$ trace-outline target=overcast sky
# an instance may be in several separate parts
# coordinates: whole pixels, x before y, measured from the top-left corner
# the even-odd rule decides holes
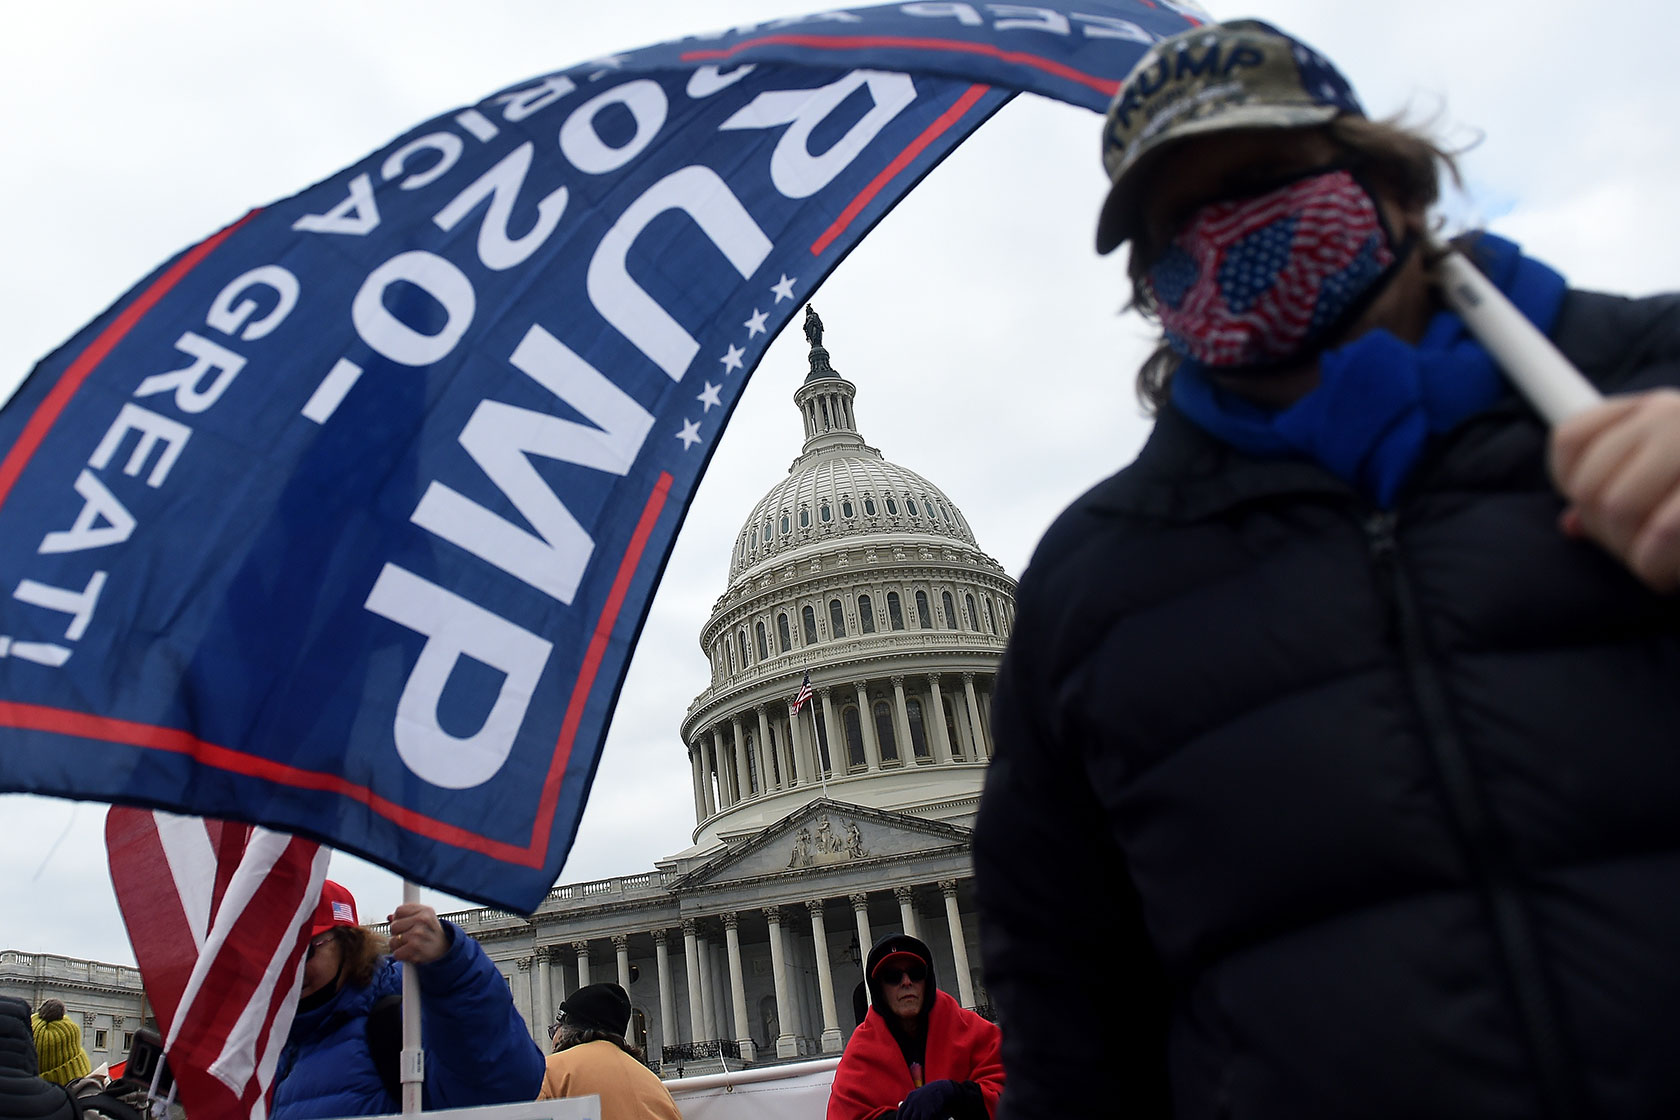
[[[0,103],[5,104],[0,205],[10,217],[0,264],[0,394],[158,263],[246,211],[333,174],[420,121],[517,82],[591,57],[696,32],[813,9],[777,0],[634,0],[590,5],[554,0],[363,4],[301,0],[267,8],[189,2],[107,3],[15,6],[0,44]],[[1131,459],[1148,431],[1130,387],[1150,334],[1141,320],[1121,315],[1123,260],[1094,255],[1094,216],[1106,185],[1098,160],[1099,118],[1085,110],[1020,97],[937,169],[864,242],[815,295],[835,367],[858,386],[858,424],[870,444],[941,486],[969,518],[982,547],[1018,576],[1048,521],[1071,497]],[[1246,8],[1207,3],[1218,17],[1257,15],[1292,31],[1340,63],[1374,115],[1408,109],[1458,146],[1481,140],[1463,159],[1469,191],[1449,207],[1457,224],[1487,223],[1583,285],[1640,294],[1680,286],[1680,215],[1672,196],[1680,175],[1680,68],[1671,59],[1680,19],[1663,0],[1590,5],[1553,0],[1414,0],[1408,4],[1313,0],[1264,0]],[[805,369],[803,337],[792,329],[767,351],[703,480],[635,655],[564,882],[635,873],[689,844],[693,809],[679,721],[708,676],[696,637],[725,582],[730,544],[747,514],[798,454],[801,431],[790,397]],[[132,963],[105,867],[102,806],[6,795],[0,798],[0,947]],[[330,873],[353,887],[367,919],[385,915],[399,896],[395,877],[340,855]]]

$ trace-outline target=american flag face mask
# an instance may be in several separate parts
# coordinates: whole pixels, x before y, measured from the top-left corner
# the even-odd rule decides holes
[[[1178,353],[1205,366],[1226,369],[1269,366],[1299,355],[1343,324],[1363,304],[1405,252],[1395,248],[1374,199],[1346,168],[1317,172],[1260,195],[1211,203],[1196,212],[1145,276],[1169,345]]]

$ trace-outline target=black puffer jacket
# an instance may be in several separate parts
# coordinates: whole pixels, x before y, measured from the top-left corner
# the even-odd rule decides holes
[[[63,1087],[48,1082],[38,1076],[38,1064],[31,1026],[29,1006],[20,998],[0,996],[0,1118],[7,1120],[73,1120],[81,1113]]]
[[[1380,513],[1315,464],[1247,459],[1167,410],[1137,462],[1082,497],[1048,532],[1019,588],[1017,625],[1002,670],[993,717],[997,742],[976,831],[985,972],[1004,1027],[1008,1117],[1464,1118],[1680,1116],[1680,599],[1650,594],[1609,555],[1556,529],[1561,503],[1544,470],[1545,429],[1511,398],[1444,437],[1419,464],[1392,514]],[[1680,383],[1680,297],[1638,301],[1571,292],[1552,331],[1556,341],[1588,375],[1616,392]]]

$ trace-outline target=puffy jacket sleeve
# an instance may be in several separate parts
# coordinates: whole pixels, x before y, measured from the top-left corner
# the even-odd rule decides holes
[[[1069,665],[1077,665],[1076,607],[1065,606],[1066,596],[1034,594],[1068,581],[1065,572],[1053,580],[1029,569],[1020,588],[1016,628],[1001,667],[991,713],[996,749],[988,772],[976,827],[974,855],[985,979],[1000,1022],[1007,1083],[997,1120],[1103,1115],[1162,1118],[1170,1114],[1166,1061],[1167,997],[1163,974],[1144,926],[1139,899],[1127,873],[1124,854],[1112,839],[1076,738],[1051,705],[1068,691]]]
[[[439,961],[419,966],[423,1043],[426,1053],[426,1104],[428,1108],[454,1108],[537,1099],[545,1071],[544,1060],[514,1005],[507,984],[477,942],[445,920],[452,945]]]

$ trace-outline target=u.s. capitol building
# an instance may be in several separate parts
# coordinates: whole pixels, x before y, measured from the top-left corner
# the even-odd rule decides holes
[[[616,978],[632,995],[634,1038],[667,1075],[712,1068],[722,1059],[760,1063],[839,1052],[857,1021],[854,1002],[868,945],[883,933],[905,928],[931,944],[940,983],[965,1006],[985,1008],[972,899],[970,831],[991,746],[987,715],[996,667],[1013,619],[1013,579],[980,548],[961,512],[939,487],[864,443],[854,410],[855,386],[832,367],[817,317],[808,310],[809,370],[793,397],[806,434],[801,455],[747,516],[734,544],[727,585],[699,636],[712,676],[681,724],[693,782],[693,845],[644,874],[556,887],[530,921],[486,909],[449,915],[486,946],[539,1040],[565,995],[584,983]],[[807,673],[812,695],[792,710]]]

